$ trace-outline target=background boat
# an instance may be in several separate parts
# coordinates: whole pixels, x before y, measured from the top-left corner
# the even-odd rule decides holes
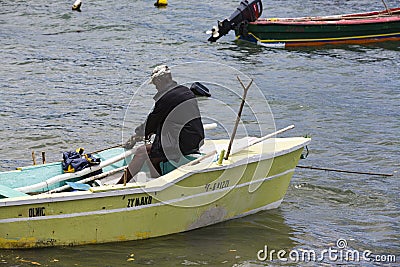
[[[256,15],[250,16],[246,14],[255,9],[244,9],[239,16],[238,11],[231,15],[229,19],[223,21],[218,24],[209,40],[214,41],[229,32],[232,28],[235,32],[237,39],[249,41],[263,46],[274,47],[311,46],[346,44],[362,44],[379,42],[396,41],[400,41],[400,8],[394,8],[381,11],[340,15],[309,17],[285,18],[259,18],[260,11]],[[250,1],[248,6],[252,6],[262,1],[260,0]]]

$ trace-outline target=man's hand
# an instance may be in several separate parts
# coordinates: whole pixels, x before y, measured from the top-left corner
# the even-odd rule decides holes
[[[122,146],[126,149],[132,149],[138,141],[140,141],[144,140],[144,137],[143,136],[133,135],[125,142],[126,143]]]
[[[144,123],[142,124],[137,127],[136,128],[135,130],[136,136],[144,136],[145,134],[145,125]]]

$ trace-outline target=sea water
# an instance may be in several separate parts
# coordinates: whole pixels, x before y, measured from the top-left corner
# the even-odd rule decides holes
[[[343,254],[347,250],[362,252],[369,251],[380,259],[399,259],[399,211],[400,107],[400,43],[288,49],[273,49],[235,41],[232,32],[211,45],[204,32],[233,12],[240,1],[170,1],[166,8],[158,9],[149,1],[95,1],[83,1],[80,13],[71,10],[72,1],[0,1],[0,49],[1,53],[0,76],[0,170],[9,170],[32,163],[31,151],[46,152],[47,161],[59,161],[63,152],[83,146],[87,152],[115,145],[125,140],[151,109],[155,89],[146,83],[154,66],[163,63],[174,66],[190,63],[194,70],[201,60],[226,65],[209,72],[215,84],[229,80],[237,95],[225,88],[211,86],[214,99],[199,99],[199,105],[206,122],[217,122],[228,126],[228,130],[206,131],[207,138],[225,138],[232,128],[240,102],[241,87],[229,67],[247,75],[244,82],[252,77],[256,86],[249,90],[263,93],[258,106],[272,113],[277,129],[293,124],[297,127],[283,136],[311,135],[310,155],[299,163],[303,165],[377,173],[395,173],[392,177],[353,174],[297,169],[280,208],[193,231],[148,240],[84,246],[26,250],[0,250],[0,266],[11,266],[167,266],[203,265],[214,266],[307,266],[345,264],[372,266],[379,263],[353,259],[345,261]],[[380,1],[278,1],[264,1],[264,17],[283,17],[340,14],[384,9]],[[256,119],[246,105],[243,112],[243,121],[254,135],[269,131],[271,117],[259,112]],[[324,254],[320,262],[299,258],[302,251],[320,253],[336,248],[338,254]],[[228,108],[224,109],[226,103],[213,104],[225,95]],[[389,6],[395,6],[396,1],[386,1]],[[277,251],[283,251],[279,260]]]

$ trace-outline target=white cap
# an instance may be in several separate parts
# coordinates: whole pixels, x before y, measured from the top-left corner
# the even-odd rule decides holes
[[[160,78],[165,75],[167,74],[171,74],[171,72],[168,66],[164,65],[159,65],[154,68],[151,75],[151,79],[150,83],[156,78]]]

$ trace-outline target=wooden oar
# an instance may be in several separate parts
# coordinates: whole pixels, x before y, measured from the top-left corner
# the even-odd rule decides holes
[[[43,188],[45,188],[56,183],[68,180],[72,178],[77,178],[99,170],[105,167],[123,159],[135,153],[136,149],[137,148],[133,148],[133,149],[125,151],[119,155],[104,161],[99,164],[100,165],[89,167],[91,168],[86,168],[78,172],[72,173],[66,173],[50,178],[43,182],[23,187],[15,189],[19,191],[25,193],[34,191]],[[208,130],[213,129],[217,127],[217,123],[212,123],[210,124],[204,124],[204,128]],[[122,145],[116,145],[110,148],[118,147]],[[98,153],[99,151],[92,153]],[[107,150],[104,149],[100,151]]]
[[[292,129],[296,126],[292,125],[291,125],[284,128],[269,134],[255,140],[241,147],[236,148],[232,151],[232,155],[241,151],[248,148],[249,147],[264,141],[279,134]]]
[[[387,9],[384,11],[380,12],[373,15],[359,16],[351,15],[353,14],[341,15],[326,16],[320,17],[315,17],[293,18],[269,18],[268,21],[279,23],[280,22],[294,22],[315,21],[330,21],[351,20],[372,19],[376,18],[392,16],[394,14],[400,13],[400,10],[396,10],[392,11],[391,9]]]
[[[255,140],[243,146],[237,148],[233,147],[231,154],[232,155],[233,155],[247,148],[256,144],[264,141],[272,137],[289,130],[294,128],[294,124],[289,126],[282,129],[269,134]],[[213,150],[205,155],[182,166],[181,167],[187,166],[191,166],[195,165],[199,163],[205,159],[210,157],[216,155],[218,151],[217,150]]]
[[[96,154],[106,150],[108,150],[113,148],[117,148],[122,146],[122,144],[119,144],[115,145],[105,148],[91,152],[91,154]]]
[[[127,166],[123,166],[109,171],[83,179],[76,182],[77,183],[82,184],[86,183],[99,179],[103,178],[118,172],[123,171],[126,167]],[[70,188],[69,184],[56,188],[45,193],[44,194],[54,193],[63,191]]]
[[[78,178],[88,174],[99,170],[134,154],[137,148],[133,148],[133,149],[125,151],[119,155],[106,160],[102,162],[98,165],[90,167],[91,168],[86,168],[80,171],[72,173],[64,173],[48,179],[46,181],[31,185],[23,187],[16,188],[18,191],[26,193],[45,188],[56,183],[68,180],[74,178]]]

